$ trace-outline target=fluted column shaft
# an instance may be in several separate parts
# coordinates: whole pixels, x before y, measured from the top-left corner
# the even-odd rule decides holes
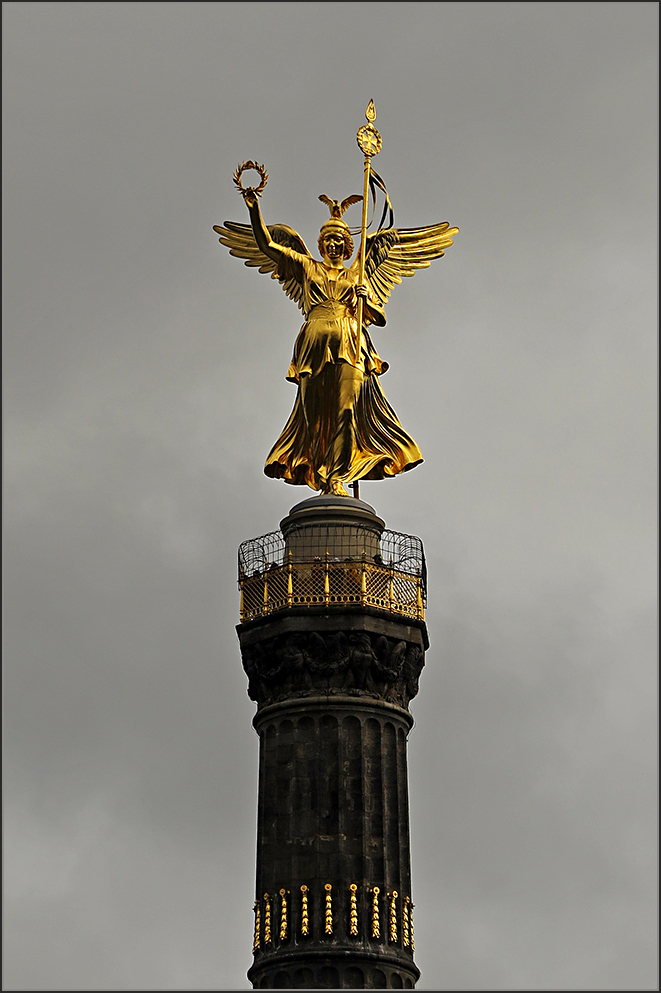
[[[381,701],[335,696],[277,703],[261,710],[253,721],[260,737],[260,789],[258,819],[256,896],[263,922],[269,904],[270,940],[266,941],[263,925],[250,978],[258,984],[263,978],[295,986],[294,973],[311,980],[304,970],[336,969],[340,980],[343,966],[359,969],[369,987],[383,975],[390,985],[394,972],[405,988],[412,988],[419,972],[414,965],[410,922],[411,887],[406,746],[412,718],[403,708]],[[329,923],[327,899],[330,894],[331,919]],[[286,924],[282,929],[283,899]],[[364,958],[361,970],[356,958]]]

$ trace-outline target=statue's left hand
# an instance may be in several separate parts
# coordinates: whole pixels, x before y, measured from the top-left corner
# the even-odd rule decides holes
[[[368,296],[368,289],[366,284],[357,284],[355,288],[356,295],[364,300],[366,300]]]

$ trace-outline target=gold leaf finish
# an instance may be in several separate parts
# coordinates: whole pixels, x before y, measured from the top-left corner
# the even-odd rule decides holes
[[[267,945],[272,943],[271,924],[271,904],[269,894],[265,892],[264,897],[265,906],[264,929],[264,943]]]
[[[253,953],[258,952],[260,947],[261,933],[261,909],[259,900],[255,900],[253,909],[255,918],[254,924]]]
[[[399,893],[395,890],[389,895],[389,937],[390,943],[397,943],[398,939],[396,901]]]
[[[331,215],[321,227],[318,243],[322,261],[315,260],[300,235],[286,224],[265,225],[259,205],[268,177],[265,167],[254,159],[241,162],[234,174],[234,183],[249,210],[250,224],[229,221],[214,227],[221,243],[247,266],[276,279],[304,314],[304,323],[298,335],[286,378],[298,387],[292,413],[266,459],[264,474],[295,485],[306,485],[321,492],[349,497],[345,486],[361,479],[385,479],[413,468],[423,461],[419,447],[403,428],[383,392],[379,379],[388,367],[378,353],[368,329],[386,326],[385,306],[394,285],[444,255],[458,229],[444,222],[416,228],[382,228],[367,235],[368,195],[380,189],[385,196],[392,226],[392,207],[382,179],[371,168],[371,159],[382,150],[382,138],[375,126],[376,109],[371,99],[365,112],[366,122],[358,131],[357,140],[364,157],[362,207],[359,250],[353,264],[347,264],[354,252],[353,234],[341,215],[361,197],[355,193],[341,201],[322,195],[320,199],[329,206]],[[244,187],[240,177],[249,168],[259,172],[259,185]]]
[[[281,912],[280,921],[279,938],[281,942],[287,939],[288,928],[287,907],[287,892],[284,888],[279,891],[281,899]]]
[[[332,885],[326,882],[325,887],[326,892],[325,903],[325,926],[324,930],[326,935],[332,935],[333,931],[332,892]]]
[[[254,194],[259,198],[267,185],[268,175],[264,166],[252,160],[247,160],[240,164],[235,172],[233,179],[238,191],[245,199],[246,195],[250,193]],[[243,172],[249,170],[257,171],[260,175],[260,184],[256,187],[252,186],[244,188],[241,183],[241,176]]]
[[[407,896],[404,901],[402,911],[402,941],[403,947],[407,948],[410,947],[410,937],[409,914],[409,910],[410,898]]]
[[[308,937],[310,932],[309,931],[310,926],[309,922],[308,899],[308,888],[305,884],[300,887],[301,891],[301,935],[304,937]]]
[[[377,155],[381,151],[382,145],[382,139],[380,134],[377,129],[370,124],[362,126],[357,133],[357,142],[362,152],[369,157]]]
[[[419,620],[425,620],[423,577],[420,572],[405,572],[392,566],[367,561],[349,566],[342,562],[287,562],[281,566],[271,563],[250,575],[240,574],[241,596],[240,618],[242,623],[294,606],[298,608],[313,607],[322,602],[329,603],[332,583],[334,605],[357,603]]]
[[[380,890],[378,886],[374,886],[372,890],[373,897],[372,902],[372,937],[376,938],[380,937],[380,919],[378,898]]]
[[[357,889],[357,885],[353,883],[349,886],[350,892],[350,935],[354,937],[358,936],[358,922],[357,899],[356,895]]]

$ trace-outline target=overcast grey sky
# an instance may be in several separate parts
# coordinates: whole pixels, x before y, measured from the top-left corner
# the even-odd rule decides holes
[[[656,536],[657,4],[651,3],[4,3],[5,610],[5,990],[248,989],[254,880],[257,744],[237,643],[236,545],[275,527],[291,506],[311,493],[263,477],[263,460],[290,412],[295,390],[284,379],[301,316],[276,284],[228,257],[211,225],[248,216],[230,178],[240,159],[262,160],[271,175],[261,204],[267,221],[289,223],[313,246],[327,210],[316,199],[360,191],[362,164],[354,135],[373,96],[384,145],[378,160],[402,227],[449,220],[461,230],[444,258],[395,289],[375,345],[391,366],[382,386],[427,461],[401,478],[364,484],[360,493],[394,529],[421,535],[428,558],[430,643],[409,754],[417,959],[424,989],[656,989]]]

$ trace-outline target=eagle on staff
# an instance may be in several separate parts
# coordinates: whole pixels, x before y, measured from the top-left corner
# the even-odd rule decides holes
[[[322,261],[315,260],[300,235],[286,224],[265,225],[258,203],[268,178],[264,167],[251,160],[238,167],[233,179],[249,210],[250,224],[228,221],[213,228],[232,256],[279,281],[287,295],[297,304],[304,316],[286,378],[298,387],[292,413],[266,460],[264,471],[269,476],[329,494],[349,496],[344,484],[353,484],[355,496],[359,479],[383,479],[411,469],[423,461],[418,445],[401,425],[380,384],[380,376],[389,369],[375,348],[368,328],[386,325],[385,307],[394,285],[443,256],[459,229],[445,222],[417,228],[394,228],[393,213],[384,183],[371,166],[371,158],[381,149],[381,137],[373,124],[376,114],[371,100],[366,113],[368,123],[358,131],[358,143],[365,156],[363,195],[353,194],[339,202],[323,194],[318,198],[329,207],[330,216],[321,227],[317,245]],[[361,245],[352,265],[346,265],[354,253],[353,232],[342,218],[348,208],[362,201]],[[378,230],[368,235],[367,210],[370,191],[375,206],[377,188],[383,192],[386,202]],[[249,168],[258,171],[261,181],[258,187],[243,188],[240,175]],[[387,210],[390,215],[388,226],[383,225]]]

